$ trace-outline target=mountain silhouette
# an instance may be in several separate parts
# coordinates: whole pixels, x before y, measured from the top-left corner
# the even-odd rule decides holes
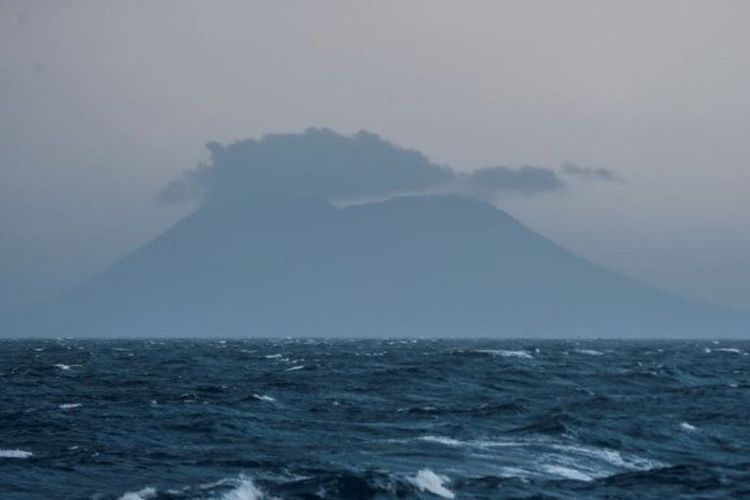
[[[42,334],[140,336],[319,336],[596,337],[725,336],[747,334],[745,319],[721,308],[681,298],[611,272],[573,254],[527,228],[499,208],[480,200],[456,194],[414,194],[338,207],[326,200],[330,193],[321,180],[293,183],[295,189],[285,190],[283,183],[266,174],[261,183],[248,182],[246,191],[226,179],[208,186],[227,185],[231,196],[222,197],[220,191],[208,192],[202,207],[76,291],[15,321],[10,332]],[[358,162],[357,139],[315,130],[299,136],[284,136],[292,143],[302,137],[303,149],[294,153],[295,162],[279,161],[273,154],[252,152],[248,165],[258,161],[283,165],[305,166],[305,148],[311,149],[310,161],[332,162],[336,154],[326,151],[327,140],[346,145],[345,162]],[[424,170],[441,186],[452,173],[424,162]],[[221,167],[223,151],[215,150],[213,166],[204,167],[204,176]],[[339,195],[346,195],[345,185],[335,169],[329,169]],[[398,189],[398,175],[383,184],[390,192]],[[393,148],[366,135],[369,146]],[[420,185],[412,168],[407,189]],[[234,168],[242,172],[242,155],[231,160]],[[273,146],[287,155],[283,139]],[[266,147],[258,141],[241,147]]]

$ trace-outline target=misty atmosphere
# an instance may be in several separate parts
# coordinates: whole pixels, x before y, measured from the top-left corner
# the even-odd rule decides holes
[[[402,1],[153,0],[137,2],[80,0],[0,0],[0,499],[163,500],[597,498],[746,498],[750,483],[750,196],[750,4],[739,0]]]
[[[513,194],[526,196],[564,189],[571,178],[583,176],[609,181],[613,175],[606,169],[590,170],[568,164],[557,170],[539,167],[487,167],[465,174],[431,163],[421,153],[395,146],[366,131],[347,137],[326,129],[310,129],[301,134],[268,135],[259,140],[248,139],[227,145],[209,142],[210,161],[164,187],[161,198],[174,204],[200,198],[198,209],[82,287],[47,306],[21,312],[6,329],[17,334],[107,336],[246,336],[593,337],[646,337],[735,336],[747,333],[749,319],[721,308],[679,298],[612,273],[566,251],[490,204],[492,200]]]

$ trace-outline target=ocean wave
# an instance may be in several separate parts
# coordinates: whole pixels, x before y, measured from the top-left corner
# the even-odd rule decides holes
[[[579,455],[590,457],[601,461],[612,466],[630,471],[645,471],[666,466],[667,465],[659,461],[645,458],[630,454],[626,454],[617,450],[606,448],[599,448],[582,445],[554,444],[550,446],[554,449],[570,453],[574,455]]]
[[[242,478],[234,489],[224,493],[216,499],[218,500],[262,500],[268,498],[264,491],[257,487],[251,479],[247,478]]]
[[[128,492],[120,496],[118,500],[148,500],[156,497],[157,495],[156,489],[152,487],[146,487],[136,492]]]
[[[645,471],[666,466],[662,462],[607,448],[601,448],[575,443],[568,443],[539,436],[531,438],[510,439],[502,438],[468,440],[464,441],[445,436],[433,435],[416,437],[416,440],[451,447],[463,448],[471,454],[472,450],[483,451],[502,448],[503,452],[495,456],[486,454],[481,456],[497,462],[506,469],[522,471],[522,477],[535,476],[543,478],[548,476],[570,479],[590,480],[630,471]]]
[[[750,449],[750,424],[740,416],[749,412],[747,366],[750,341],[572,341],[460,339],[387,344],[387,340],[335,341],[228,339],[225,350],[214,339],[176,341],[72,340],[63,345],[48,341],[0,341],[0,381],[3,386],[0,425],[10,431],[0,439],[1,497],[118,499],[127,492],[136,500],[155,494],[150,500],[210,500],[260,498],[407,498],[438,499],[441,486],[458,498],[683,498],[697,493],[710,498],[745,498],[750,478],[745,450]],[[55,471],[55,481],[38,480],[48,469]],[[575,352],[583,348],[605,353],[601,356]],[[527,352],[533,359],[509,355],[502,352]],[[32,352],[34,346],[45,347],[47,352]],[[302,364],[300,372],[283,371]],[[714,349],[739,349],[742,354]],[[82,404],[78,409],[60,407]]]
[[[271,402],[275,402],[276,400],[275,398],[270,396],[266,395],[253,394],[253,397],[258,400],[262,401]]]
[[[561,465],[550,464],[552,465],[544,465],[542,469],[551,475],[560,477],[566,479],[581,481],[591,481],[595,478],[579,470]]]
[[[580,354],[583,354],[595,356],[599,356],[604,354],[603,352],[591,349],[577,349],[574,351]]]
[[[448,446],[461,446],[467,443],[451,438],[442,436],[438,436],[426,435],[428,436],[423,436],[417,439],[424,441],[436,443],[441,444]]]
[[[509,357],[513,357],[527,359],[533,359],[533,355],[529,352],[525,350],[514,350],[492,349],[480,349],[473,351],[482,354],[489,354],[494,356]]]
[[[431,470],[426,468],[418,471],[416,475],[408,479],[422,492],[428,492],[440,497],[451,499],[455,498],[455,494],[451,490],[447,488],[445,484],[451,481],[449,478],[445,476],[436,474]]]
[[[66,410],[67,409],[72,409],[77,408],[82,406],[82,404],[80,403],[64,403],[66,404],[61,404],[57,407],[60,409]]]
[[[31,457],[33,453],[28,451],[17,449],[0,449],[0,458],[18,458],[23,459]]]

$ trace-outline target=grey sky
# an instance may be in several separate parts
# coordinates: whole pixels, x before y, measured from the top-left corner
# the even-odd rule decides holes
[[[614,269],[666,288],[750,311],[750,89],[750,3],[743,1],[469,1],[188,2],[52,2],[1,0],[0,5],[0,263],[0,273],[18,280],[18,295],[41,296],[86,277],[166,227],[190,207],[157,202],[159,190],[208,155],[203,144],[322,126],[349,134],[364,128],[460,170],[496,165],[558,167],[564,163],[613,169],[625,183],[578,183],[560,192],[504,199],[501,205],[527,224],[574,251]]]

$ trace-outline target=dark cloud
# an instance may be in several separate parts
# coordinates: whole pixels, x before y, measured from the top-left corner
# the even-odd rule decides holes
[[[461,184],[463,189],[481,196],[488,196],[492,197],[505,194],[533,195],[545,192],[561,190],[566,184],[554,170],[548,168],[532,166],[523,166],[516,168],[501,166],[495,166],[478,169],[470,174],[461,176]]]
[[[329,199],[380,196],[406,191],[418,191],[453,180],[454,174],[449,168],[432,163],[420,153],[390,144],[374,134],[362,131],[348,138],[327,129],[309,129],[301,134],[284,134],[266,135],[260,140],[246,139],[225,146],[215,142],[207,144],[211,157],[211,163],[201,166],[180,182],[169,185],[162,193],[162,199],[173,201],[191,196],[196,192],[194,186],[203,192],[205,203],[224,202],[252,197],[279,196],[313,196]]]
[[[327,129],[311,128],[300,134],[268,134],[259,140],[248,139],[225,145],[214,142],[207,144],[211,162],[201,165],[182,179],[167,185],[161,193],[161,200],[175,202],[202,196],[205,204],[227,203],[264,198],[309,197],[347,201],[409,193],[436,193],[455,192],[468,196],[490,200],[509,195],[529,196],[547,192],[561,191],[567,183],[561,175],[588,179],[615,180],[616,176],[609,169],[585,167],[567,163],[558,170],[536,166],[507,167],[497,166],[482,168],[469,173],[457,173],[449,167],[435,164],[419,152],[394,145],[369,132],[363,131],[351,136],[345,136]]]
[[[613,171],[607,168],[601,167],[580,166],[569,162],[565,162],[560,169],[563,174],[589,180],[595,180],[611,182],[622,182],[622,178]]]

